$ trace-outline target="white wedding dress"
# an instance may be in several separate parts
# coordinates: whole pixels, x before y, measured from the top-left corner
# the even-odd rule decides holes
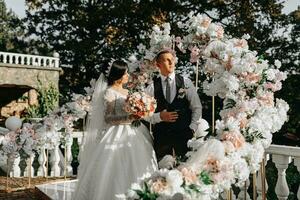
[[[104,116],[105,120],[105,127],[102,133],[99,133],[93,145],[94,151],[88,158],[89,161],[87,167],[81,169],[79,165],[79,180],[75,192],[72,196],[72,199],[77,200],[107,200],[122,199],[121,195],[127,192],[132,183],[138,182],[145,174],[154,172],[157,168],[157,163],[154,151],[152,145],[152,139],[147,128],[143,124],[138,127],[133,127],[129,119],[129,115],[123,110],[126,95],[120,93],[112,88],[108,88],[105,93],[104,98],[105,108],[105,112]]]

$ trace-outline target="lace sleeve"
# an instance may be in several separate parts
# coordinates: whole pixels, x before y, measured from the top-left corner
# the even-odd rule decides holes
[[[105,121],[107,124],[116,125],[126,123],[131,123],[132,121],[131,117],[127,113],[123,112],[117,112],[116,106],[117,104],[117,96],[113,93],[109,91],[108,90],[105,94],[104,98],[105,106]]]

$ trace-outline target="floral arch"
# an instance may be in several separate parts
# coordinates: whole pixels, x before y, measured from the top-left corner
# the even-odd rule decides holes
[[[170,35],[171,26],[166,22],[162,27],[154,26],[150,38],[150,48],[140,45],[138,55],[129,57],[129,65],[133,68],[140,67],[135,76],[139,87],[143,86],[150,78],[154,70],[152,60],[158,52],[165,48],[178,49],[183,52],[190,52],[190,61],[197,66],[194,70],[198,75],[198,60],[203,60],[205,64],[202,69],[208,78],[203,83],[204,92],[209,96],[218,96],[222,98],[225,106],[220,113],[221,120],[215,121],[217,137],[203,141],[199,136],[207,134],[207,122],[203,121],[199,124],[198,132],[188,144],[191,148],[186,162],[171,170],[161,169],[143,180],[143,185],[134,184],[126,195],[126,199],[172,199],[176,197],[187,199],[217,199],[221,192],[230,189],[231,185],[241,186],[248,178],[250,173],[257,171],[264,154],[264,150],[271,144],[272,134],[279,130],[287,119],[288,104],[283,100],[274,98],[274,92],[281,90],[281,82],[286,79],[286,73],[279,70],[281,63],[277,60],[273,65],[267,62],[254,51],[249,50],[247,43],[248,35],[241,39],[231,38],[225,34],[221,26],[211,22],[210,18],[200,15],[194,15],[190,13],[185,23],[178,23],[178,27],[187,34],[182,37],[177,37]],[[28,157],[36,151],[46,148],[50,149],[57,148],[60,143],[67,144],[70,140],[74,121],[84,118],[89,110],[89,103],[94,88],[86,88],[86,95],[73,94],[72,102],[67,103],[49,115],[43,118],[42,122],[25,123],[22,128],[8,132],[5,136],[0,135],[0,155],[6,155],[13,158],[18,153],[24,153]],[[95,81],[90,84],[95,85]],[[56,133],[62,131],[60,135]]]
[[[286,79],[286,73],[279,70],[281,63],[276,60],[274,64],[270,64],[254,51],[249,50],[247,40],[251,36],[247,35],[240,39],[231,38],[224,33],[222,26],[211,22],[210,17],[190,13],[185,23],[178,22],[178,26],[187,34],[182,37],[170,36],[171,30],[170,24],[166,23],[161,26],[154,26],[150,38],[150,49],[140,44],[139,52],[129,58],[130,64],[133,68],[139,66],[139,82],[145,83],[154,70],[152,60],[159,51],[167,48],[172,49],[176,48],[185,53],[190,51],[190,62],[197,64],[194,70],[198,75],[198,62],[201,58],[205,63],[202,69],[208,79],[203,82],[203,92],[209,96],[218,96],[223,100],[224,106],[220,113],[221,120],[215,121],[217,137],[211,138],[205,141],[199,138],[200,135],[208,134],[204,131],[208,128],[205,122],[201,123],[197,134],[188,144],[192,149],[188,154],[188,160],[173,169],[161,169],[145,179],[142,185],[134,184],[126,195],[127,199],[172,199],[178,195],[185,199],[217,199],[221,192],[231,189],[231,185],[241,186],[249,177],[250,173],[258,170],[266,148],[271,144],[272,134],[279,130],[287,119],[288,104],[283,99],[274,99],[274,92],[281,90],[281,82]],[[199,82],[196,76],[196,87]]]

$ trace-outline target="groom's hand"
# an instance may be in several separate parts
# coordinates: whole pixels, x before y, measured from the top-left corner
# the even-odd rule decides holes
[[[169,122],[174,122],[176,121],[178,117],[178,113],[176,112],[168,112],[165,110],[164,110],[160,112],[160,117],[162,121]]]

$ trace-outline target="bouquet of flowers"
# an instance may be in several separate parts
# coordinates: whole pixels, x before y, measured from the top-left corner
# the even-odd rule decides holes
[[[133,93],[128,95],[125,105],[125,111],[137,117],[138,118],[142,118],[150,116],[153,114],[156,108],[156,100],[152,97],[148,95],[144,92],[135,92]]]

